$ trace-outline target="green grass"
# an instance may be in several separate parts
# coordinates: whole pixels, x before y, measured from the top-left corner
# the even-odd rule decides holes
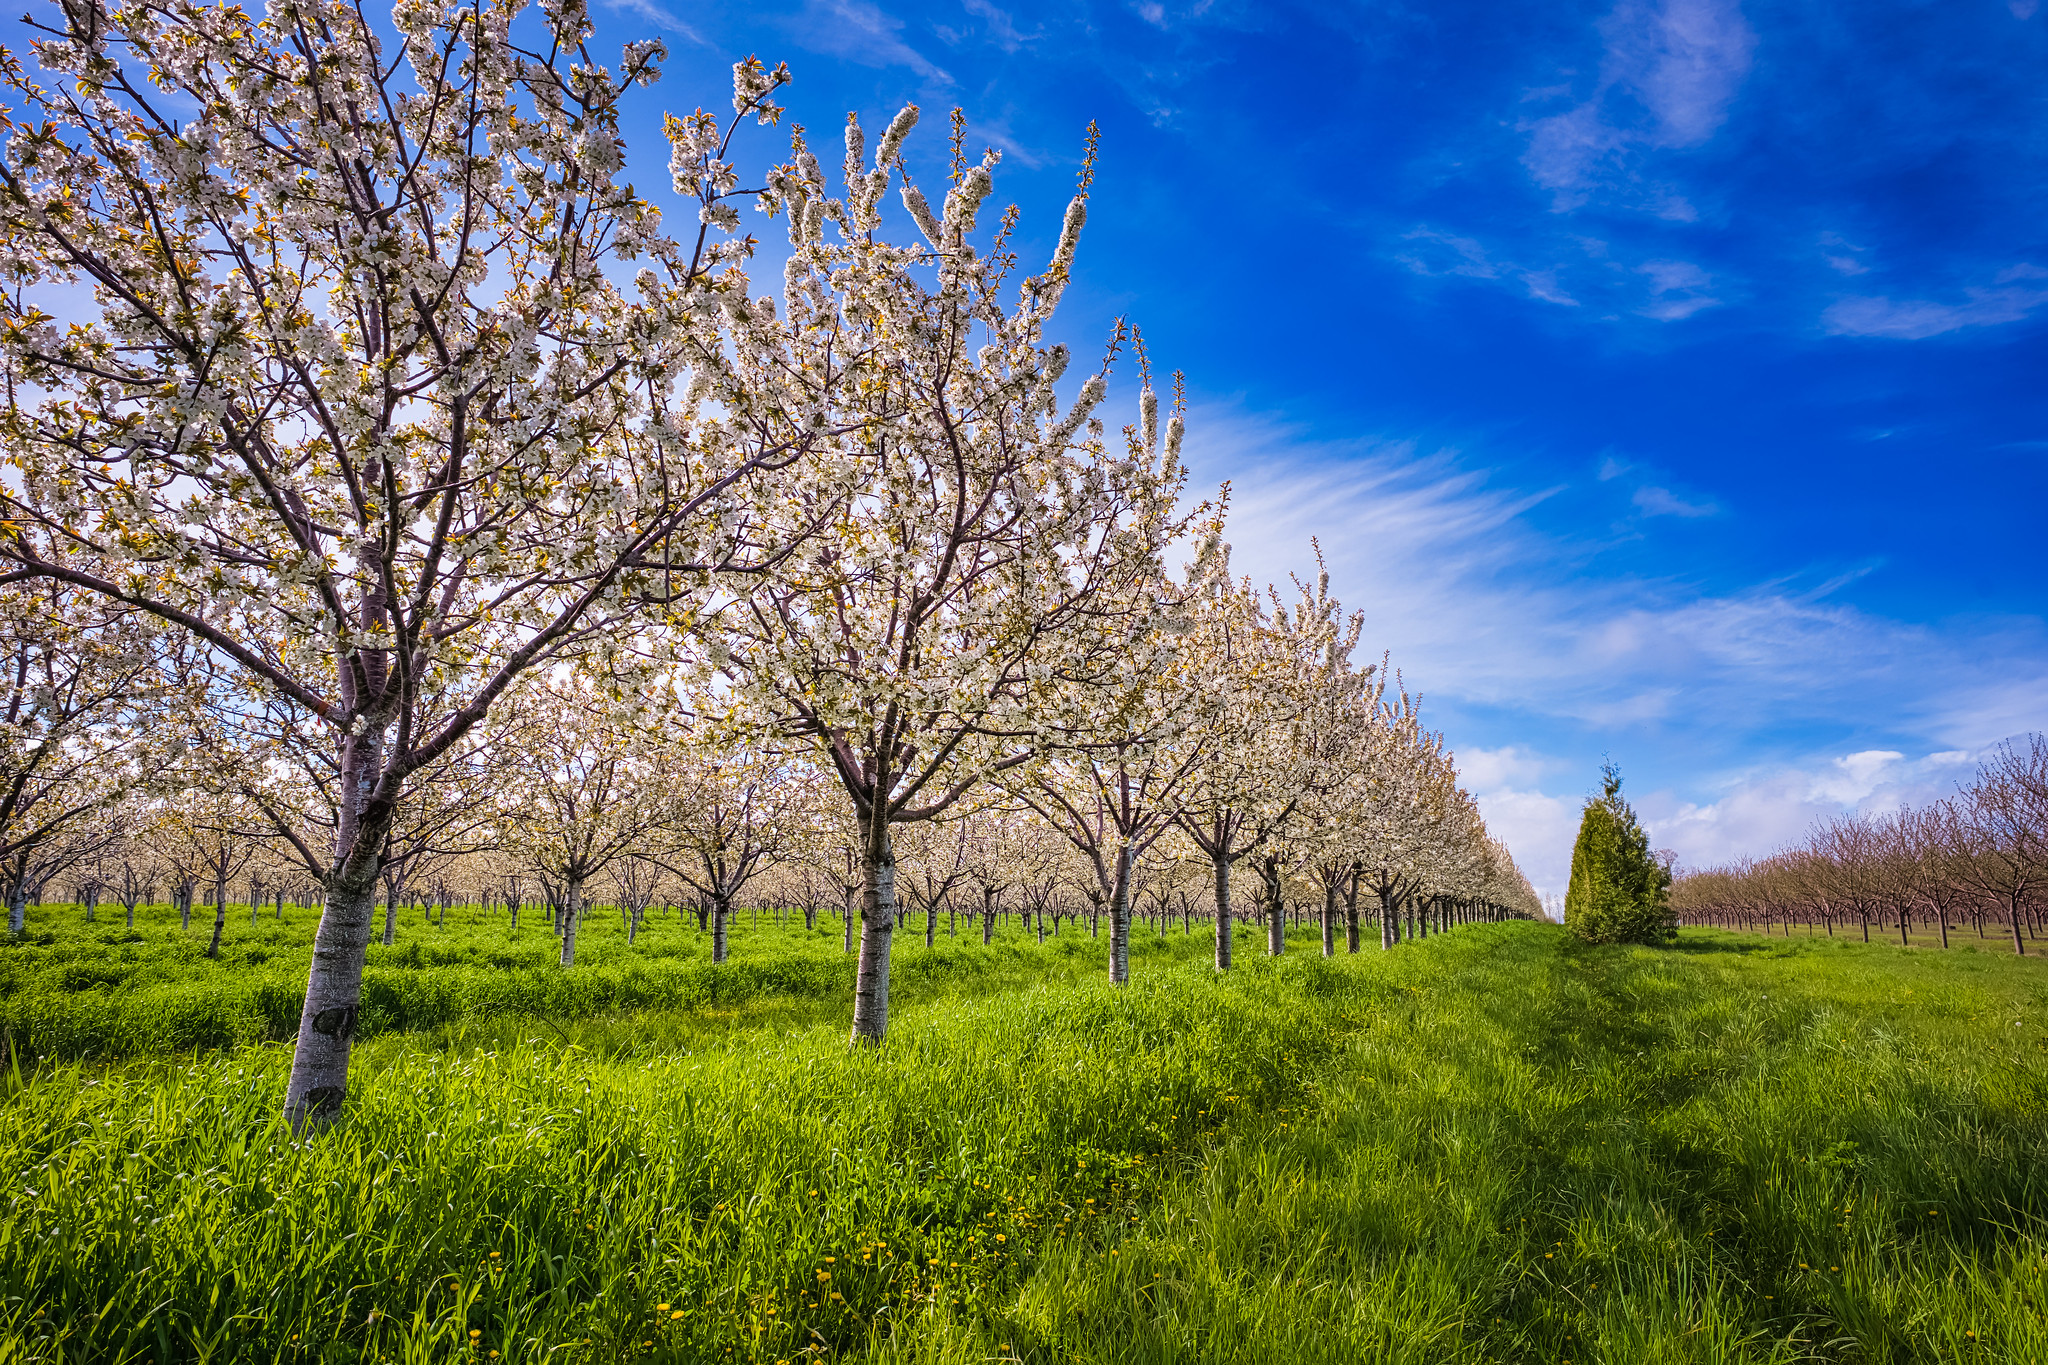
[[[581,1019],[684,1009],[696,1014],[748,1005],[754,1011],[851,998],[854,970],[836,915],[805,931],[801,915],[737,915],[730,963],[713,968],[709,939],[692,916],[651,916],[629,946],[616,913],[600,906],[579,927],[577,967],[564,973],[545,909],[527,908],[515,932],[505,912],[452,906],[446,924],[402,914],[395,944],[369,947],[360,1030],[364,1037],[433,1030],[443,1040],[509,1043],[536,1031],[553,1038]],[[196,912],[187,931],[169,906],[141,907],[132,931],[117,907],[88,926],[76,906],[36,907],[24,937],[0,947],[0,1042],[32,1059],[108,1059],[290,1041],[298,1025],[317,909],[290,909],[282,920],[231,906],[218,959],[204,958],[212,911]],[[942,920],[934,949],[923,949],[921,927],[899,931],[893,986],[915,1000],[936,990],[985,992],[1036,982],[1056,963],[1062,979],[1097,969],[1087,928],[1069,921],[1046,952],[1018,923],[1002,924],[993,951],[982,949],[976,924],[963,918],[954,937]],[[1175,951],[1203,952],[1184,940]]]
[[[1510,923],[1324,963],[1306,932],[1279,962],[1253,957],[1220,980],[1205,964],[1206,935],[1139,936],[1132,988],[1100,982],[1101,941],[898,944],[904,991],[884,1050],[848,1053],[844,991],[794,989],[557,1015],[547,1028],[490,1015],[386,1028],[362,1044],[349,1117],[301,1145],[276,1122],[287,1047],[35,1063],[0,1085],[0,1360],[649,1361],[1466,1361],[2048,1361],[2048,969],[2029,959],[1688,931],[1675,951],[1582,947],[1551,926]],[[839,971],[837,936],[763,928],[736,936],[735,959]],[[10,993],[54,999],[47,975],[81,930],[11,947]],[[607,956],[566,976],[705,971],[672,920],[674,961]],[[426,980],[494,967],[383,964]],[[153,985],[84,986],[75,995],[179,987],[171,970]]]

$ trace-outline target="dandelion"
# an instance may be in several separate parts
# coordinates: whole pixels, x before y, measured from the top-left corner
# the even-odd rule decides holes
[[[683,1310],[676,1310],[671,1313],[671,1320],[681,1320],[685,1315]]]
[[[664,1302],[657,1305],[657,1312],[666,1312],[670,1310],[671,1304]]]

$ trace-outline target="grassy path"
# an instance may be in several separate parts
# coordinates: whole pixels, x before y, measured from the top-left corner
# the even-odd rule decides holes
[[[187,1060],[58,1065],[8,1083],[0,1109],[0,1360],[507,1360],[1328,1361],[2047,1361],[2048,966],[2005,957],[1691,932],[1677,951],[1583,949],[1549,926],[1506,924],[1334,963],[1303,953],[1214,978],[1199,939],[1146,944],[1128,992],[1094,980],[1088,942],[959,958],[901,1015],[881,1056],[845,1052],[842,1001],[802,996],[575,1020],[543,1043],[444,1026],[372,1039],[351,1118],[315,1143],[297,1147],[273,1123],[284,1049],[256,1048]]]

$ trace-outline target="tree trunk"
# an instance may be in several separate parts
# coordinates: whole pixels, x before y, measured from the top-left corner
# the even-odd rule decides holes
[[[383,946],[389,947],[394,945],[398,898],[396,891],[387,891],[387,900],[381,941]]]
[[[561,965],[566,968],[573,965],[579,916],[581,877],[566,877],[563,894]]]
[[[25,880],[10,887],[8,895],[9,927],[11,932],[18,935],[25,932],[26,889]]]
[[[1218,857],[1211,859],[1215,889],[1216,919],[1215,968],[1221,972],[1231,968],[1232,929],[1230,910],[1230,862],[1227,858]]]
[[[729,933],[728,928],[731,911],[729,896],[714,893],[712,907],[712,959],[714,964],[722,964],[727,960]]]
[[[934,947],[937,921],[936,900],[927,904],[924,933],[924,946],[928,949]]]
[[[1346,907],[1345,912],[1348,953],[1356,955],[1360,950],[1360,925],[1358,911],[1358,896],[1361,871],[1354,866],[1346,885]]]
[[[189,933],[194,888],[189,885],[179,888],[177,893],[181,922],[181,931]]]
[[[861,931],[851,1038],[851,1045],[879,1045],[887,1031],[891,940],[896,918],[893,846],[888,825],[878,819],[872,821],[863,853],[864,871],[861,911]]]
[[[217,959],[224,925],[226,902],[225,898],[226,884],[224,880],[216,881],[215,890],[216,914],[211,934],[209,946],[204,955],[209,959]]]
[[[1111,934],[1109,976],[1112,985],[1123,986],[1129,979],[1129,955],[1131,931],[1130,874],[1131,855],[1128,844],[1120,841],[1117,856],[1110,902]]]
[[[2016,897],[2009,903],[2011,932],[2015,953],[2024,957],[2025,953],[2021,929],[2021,909],[2018,901]]]
[[[992,941],[995,920],[995,912],[990,908],[985,907],[982,916],[982,941],[984,945],[989,945]]]
[[[1337,893],[1335,885],[1331,883],[1324,886],[1324,901],[1322,917],[1322,954],[1326,957],[1335,956],[1335,925],[1337,918]]]
[[[842,953],[852,952],[854,914],[850,895],[842,901]]]
[[[1383,880],[1378,890],[1381,946],[1383,950],[1390,950],[1394,946],[1398,925],[1398,904],[1387,882]]]
[[[375,913],[375,881],[354,889],[335,889],[327,894],[316,936],[313,961],[295,1049],[286,1112],[295,1130],[335,1117],[345,1100],[348,1060],[357,1021],[364,958]]]

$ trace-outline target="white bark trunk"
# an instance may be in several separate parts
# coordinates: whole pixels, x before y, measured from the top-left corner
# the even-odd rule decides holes
[[[1111,937],[1109,973],[1111,984],[1121,986],[1129,981],[1129,955],[1131,930],[1130,881],[1130,851],[1127,844],[1120,844],[1118,852],[1110,901]]]
[[[346,1096],[349,1055],[358,1017],[363,963],[375,912],[375,882],[328,893],[318,929],[288,1089],[286,1114],[296,1132],[338,1115]]]
[[[861,932],[851,1039],[852,1045],[879,1044],[886,1035],[891,941],[896,919],[893,848],[888,826],[881,823],[878,830],[870,830],[864,855],[864,882],[861,910]]]
[[[565,879],[562,935],[561,964],[565,968],[573,965],[579,916],[577,912],[579,907],[581,882],[579,878]]]
[[[1212,862],[1216,907],[1216,934],[1214,962],[1217,971],[1227,970],[1231,967],[1232,945],[1232,925],[1230,913],[1230,861],[1224,858],[1215,858]]]

